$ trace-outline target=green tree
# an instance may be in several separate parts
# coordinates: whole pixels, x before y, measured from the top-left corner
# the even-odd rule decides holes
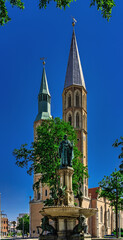
[[[123,210],[123,191],[122,184],[121,184],[123,180],[123,176],[120,172],[115,170],[110,176],[104,176],[104,177],[100,183],[99,182],[100,189],[97,190],[97,191],[99,194],[99,198],[102,197],[103,197],[109,200],[110,202],[110,206],[112,206],[115,212],[116,220],[116,235],[118,239],[118,210]]]
[[[21,230],[23,235],[23,232],[24,234],[28,234],[29,232],[29,217],[26,213],[22,218],[19,218],[19,223],[16,229],[19,230]],[[24,230],[24,233],[23,231]]]
[[[123,137],[120,137],[120,140],[116,139],[116,140],[112,146],[116,148],[117,147],[121,146],[121,152],[118,157],[119,159],[123,159],[123,141]],[[119,167],[120,167],[120,171],[123,175],[123,160],[122,161]]]
[[[59,177],[57,175],[57,169],[58,171],[60,165],[59,150],[59,145],[61,141],[62,141],[65,134],[67,134],[69,141],[73,141],[74,155],[73,163],[72,164],[74,169],[73,180],[73,190],[75,195],[77,195],[80,190],[80,186],[79,182],[83,183],[83,176],[87,177],[88,175],[87,171],[87,167],[83,166],[82,161],[82,155],[80,151],[78,150],[77,145],[77,138],[76,133],[74,129],[70,124],[63,121],[58,118],[54,118],[56,119],[50,119],[46,121],[43,121],[41,125],[37,128],[37,136],[35,141],[31,144],[30,149],[29,147],[28,149],[26,144],[21,146],[20,149],[15,149],[14,151],[14,155],[16,158],[16,164],[20,167],[25,167],[27,168],[27,172],[28,174],[32,174],[33,170],[35,173],[41,173],[41,177],[37,183],[33,186],[38,189],[40,181],[44,184],[46,184],[51,188],[49,189],[55,188],[53,189],[58,190]]]
[[[111,15],[112,9],[115,5],[115,4],[114,0],[91,0],[90,7],[96,5],[97,9],[97,10],[101,10],[102,16],[108,20],[110,19]],[[69,6],[72,1],[73,3],[73,0],[39,0],[39,9],[46,8],[48,4],[52,1],[54,1],[56,3],[56,7],[61,8],[61,9],[64,8],[64,9],[68,6]],[[3,25],[7,23],[7,22],[11,20],[11,19],[8,14],[8,11],[6,5],[6,1],[4,0],[0,0],[0,24]],[[9,2],[12,6],[13,7],[15,6],[21,9],[24,9],[24,3],[20,0],[9,0]]]

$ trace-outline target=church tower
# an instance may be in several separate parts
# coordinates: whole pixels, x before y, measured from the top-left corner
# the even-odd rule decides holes
[[[51,114],[51,96],[49,91],[47,79],[46,75],[45,66],[45,62],[43,62],[43,70],[41,82],[40,88],[38,96],[38,113],[34,122],[34,138],[35,140],[36,132],[36,128],[40,125],[43,120],[46,120],[52,117]]]
[[[49,90],[48,85],[45,68],[45,62],[43,62],[43,70],[40,88],[38,96],[38,113],[34,122],[34,141],[36,138],[36,130],[39,125],[41,125],[42,121],[44,121],[52,117],[51,114],[51,98]],[[40,226],[41,219],[41,215],[39,212],[43,207],[44,203],[44,199],[45,200],[50,197],[49,193],[49,189],[48,186],[42,186],[42,183],[40,183],[39,189],[34,189],[34,197],[32,201],[30,198],[30,231],[31,237],[35,237],[34,236],[38,237],[39,235],[39,231],[37,227]],[[34,177],[33,181],[34,183],[38,181],[40,179],[41,175],[41,173],[34,173]]]
[[[74,29],[73,27],[73,31],[69,56],[66,74],[63,93],[62,95],[63,107],[63,120],[70,123],[75,129],[77,131],[78,143],[78,148],[82,153],[83,154],[82,161],[85,167],[86,165],[87,167],[87,92],[84,79],[79,53]],[[88,179],[84,179],[83,190],[83,194],[85,198],[88,198]],[[73,22],[73,26],[74,28],[74,24]]]

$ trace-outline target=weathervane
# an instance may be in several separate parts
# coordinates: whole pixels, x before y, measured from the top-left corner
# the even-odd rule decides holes
[[[47,59],[44,57],[40,58],[41,61],[42,59],[43,65],[44,67],[46,63],[45,61]]]
[[[72,18],[73,19],[72,24],[73,28],[74,27],[77,21],[76,20],[73,16]]]

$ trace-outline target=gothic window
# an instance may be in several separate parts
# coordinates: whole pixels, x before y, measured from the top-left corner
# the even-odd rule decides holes
[[[79,107],[79,95],[77,91],[76,98],[76,107]]]
[[[101,205],[100,210],[100,221],[102,224],[103,220],[103,209]]]
[[[72,118],[70,113],[68,119],[68,120],[70,123],[71,126],[72,124]]]
[[[76,127],[79,127],[79,113],[77,113],[76,116]]]
[[[47,190],[45,190],[45,196],[47,196]]]
[[[68,107],[71,107],[71,95],[69,93],[68,100]]]
[[[43,101],[47,101],[47,95],[45,94],[43,94]]]
[[[37,200],[40,200],[40,194],[41,193],[37,192]]]

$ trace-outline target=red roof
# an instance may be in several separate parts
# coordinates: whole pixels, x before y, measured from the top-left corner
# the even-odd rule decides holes
[[[97,199],[98,195],[98,193],[96,193],[97,189],[101,188],[99,187],[94,187],[96,188],[92,188],[88,189],[89,193],[91,193],[91,198],[93,199]]]

